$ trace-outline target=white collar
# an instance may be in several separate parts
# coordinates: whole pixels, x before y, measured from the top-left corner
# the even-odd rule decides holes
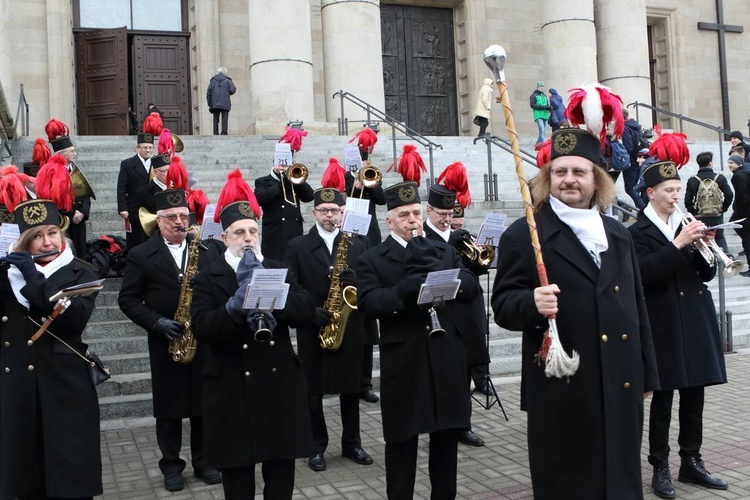
[[[61,253],[57,258],[43,266],[35,263],[37,270],[43,274],[46,279],[63,267],[73,262],[74,256],[70,246],[66,245],[65,249]],[[27,309],[30,309],[30,303],[26,297],[22,295],[21,290],[26,286],[26,282],[22,274],[15,266],[11,265],[8,271],[8,276],[11,287],[17,301]]]
[[[601,264],[601,253],[608,249],[608,242],[602,218],[596,205],[588,209],[583,209],[573,208],[565,204],[555,197],[550,196],[550,205],[560,220],[572,230],[581,243],[590,254],[599,267]]]
[[[390,236],[403,247],[406,248],[408,242],[396,234],[395,232],[391,231]]]
[[[136,155],[146,169],[150,169],[151,162],[151,158],[145,159],[144,159],[138,154],[136,154]]]
[[[339,233],[339,229],[335,228],[333,232],[327,232],[320,224],[316,222],[316,226],[318,235],[322,238],[328,249],[331,254],[333,251],[333,247],[334,241],[336,237]]]
[[[280,181],[281,180],[279,176],[276,173],[273,167],[270,174],[271,176],[271,177],[278,181]]]
[[[224,254],[224,258],[227,263],[236,273],[237,269],[242,257],[238,257],[233,254],[227,249]],[[259,252],[255,254],[258,261],[262,263],[264,259],[263,255]]]
[[[450,237],[451,230],[449,229],[442,231],[434,225],[433,225],[429,219],[426,222],[429,227],[431,228],[444,239],[445,242],[449,242],[448,241]]]
[[[644,215],[659,229],[669,242],[673,241],[677,230],[681,224],[681,219],[676,211],[669,215],[666,223],[659,216],[651,204],[650,202],[644,209]]]
[[[153,180],[156,185],[163,191],[167,189],[167,186],[163,183],[159,181],[155,176],[153,179]]]

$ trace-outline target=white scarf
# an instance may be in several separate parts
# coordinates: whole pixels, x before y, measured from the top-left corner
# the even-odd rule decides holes
[[[570,207],[554,197],[550,196],[550,204],[553,210],[563,223],[570,227],[576,236],[591,256],[598,267],[601,267],[601,253],[608,249],[608,242],[602,218],[596,205],[588,209],[579,209]]]
[[[673,242],[677,229],[680,227],[682,219],[676,211],[669,215],[666,224],[664,221],[656,212],[650,202],[644,209],[644,215],[659,229],[669,242]]]
[[[238,257],[233,254],[227,249],[224,255],[225,260],[230,267],[236,272],[239,264],[243,257]],[[264,259],[263,255],[259,252],[255,252],[255,255],[258,261],[262,263]]]
[[[150,172],[151,162],[151,158],[145,159],[144,159],[139,155],[137,155],[139,159],[143,165],[146,170],[147,174],[148,173]]]
[[[451,232],[450,228],[444,231],[443,231],[438,228],[428,219],[427,222],[428,227],[432,228],[435,232],[441,236],[445,242],[448,242]]]
[[[339,232],[339,228],[335,228],[333,232],[327,232],[320,224],[316,222],[317,231],[319,235],[323,240],[330,254],[334,253],[333,252],[333,247],[334,241]]]
[[[156,185],[163,191],[167,189],[167,185],[161,182],[155,177],[154,176],[153,180]]]
[[[37,270],[43,274],[47,278],[63,267],[67,265],[73,261],[74,257],[71,247],[66,245],[65,249],[61,253],[57,258],[43,266],[35,263]],[[21,272],[13,264],[8,271],[8,277],[13,292],[19,304],[23,305],[26,309],[30,309],[30,302],[21,294],[21,289],[26,286],[26,282]]]

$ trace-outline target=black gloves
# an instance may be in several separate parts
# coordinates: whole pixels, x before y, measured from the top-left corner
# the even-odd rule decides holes
[[[343,286],[347,286],[354,285],[356,280],[356,271],[351,268],[346,268],[341,271],[340,276],[340,280]]]
[[[5,259],[8,263],[14,265],[22,274],[25,280],[28,281],[35,276],[38,271],[30,253],[25,251],[21,252],[12,252],[7,255]]]
[[[159,318],[154,326],[154,331],[159,334],[163,335],[167,340],[172,341],[179,337],[184,332],[184,325],[175,320],[164,317]]]
[[[400,298],[404,301],[412,301],[416,302],[421,286],[425,282],[426,275],[420,276],[408,276],[397,285],[397,291]]]
[[[468,230],[460,229],[452,231],[449,237],[448,243],[455,248],[460,248],[463,244],[463,243],[471,240],[471,235]]]
[[[329,324],[333,316],[329,311],[321,307],[317,307],[315,310],[313,322],[316,326],[323,327]]]

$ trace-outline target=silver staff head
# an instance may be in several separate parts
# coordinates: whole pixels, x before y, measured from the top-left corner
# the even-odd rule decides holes
[[[484,52],[484,60],[487,65],[492,71],[495,77],[496,82],[505,82],[504,67],[506,59],[506,53],[503,47],[499,45],[490,45]]]

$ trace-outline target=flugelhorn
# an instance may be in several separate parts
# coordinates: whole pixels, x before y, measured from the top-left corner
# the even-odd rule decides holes
[[[724,267],[724,276],[729,277],[735,276],[743,269],[743,263],[738,260],[732,260],[712,238],[707,242],[702,239],[698,239],[694,243],[704,260],[711,266],[715,265],[716,258],[719,259]],[[677,203],[672,204],[681,218],[683,226],[695,220],[694,216],[688,212],[687,214],[683,213],[679,208]]]
[[[461,246],[457,250],[461,255],[483,267],[489,267],[495,259],[495,249],[493,244],[485,244],[479,245],[475,237],[470,235],[469,240],[465,240]]]
[[[74,194],[76,197],[83,196],[88,196],[95,200],[96,196],[87,179],[77,164],[73,163],[73,168],[69,174],[73,189]]]
[[[143,206],[139,208],[138,215],[139,221],[143,229],[145,234],[149,237],[153,235],[156,229],[157,225],[157,215],[150,212]]]

